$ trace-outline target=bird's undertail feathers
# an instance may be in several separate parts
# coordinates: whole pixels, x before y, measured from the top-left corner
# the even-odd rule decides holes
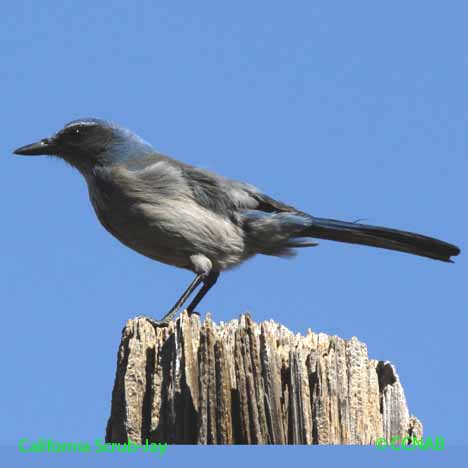
[[[347,243],[358,244],[405,252],[446,262],[452,262],[450,257],[460,254],[460,249],[456,246],[437,239],[414,233],[381,227],[328,219],[317,218],[313,217],[310,224],[304,232],[304,235],[315,238],[331,240]]]

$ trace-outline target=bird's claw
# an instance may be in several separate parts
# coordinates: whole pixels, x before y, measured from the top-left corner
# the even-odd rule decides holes
[[[171,320],[161,320],[149,319],[149,322],[156,328],[161,328],[169,326]]]
[[[158,320],[151,318],[153,317],[144,316],[140,316],[136,318],[142,318],[149,322],[154,328],[161,328],[169,326],[169,325],[171,321],[170,319],[166,319]]]
[[[161,328],[169,326],[174,316],[177,311],[172,309],[169,313],[164,316],[162,320],[157,320],[151,317],[145,316],[140,316],[136,318],[142,318],[149,322],[154,328]],[[191,314],[199,316],[201,314],[196,311],[187,311],[190,318]]]

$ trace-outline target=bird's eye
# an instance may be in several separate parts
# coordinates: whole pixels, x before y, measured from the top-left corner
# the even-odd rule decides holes
[[[64,134],[64,136],[68,141],[73,142],[77,142],[81,140],[83,135],[82,129],[78,128],[68,130],[69,131]]]

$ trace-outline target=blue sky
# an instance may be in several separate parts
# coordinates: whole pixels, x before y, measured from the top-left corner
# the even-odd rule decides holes
[[[153,262],[119,244],[98,224],[89,202],[86,187],[78,173],[56,159],[12,157],[12,149],[50,134],[72,119],[87,116],[111,119],[135,131],[159,150],[187,162],[257,185],[268,194],[317,216],[368,222],[427,234],[458,244],[463,250],[467,243],[467,169],[468,66],[466,22],[468,7],[462,2],[265,2],[164,1],[62,2],[9,1],[2,6],[0,37],[3,120],[0,144],[0,182],[2,189],[0,304],[3,319],[4,383],[0,389],[0,442],[15,446],[20,437],[51,437],[62,440],[92,440],[103,435],[108,417],[120,332],[127,319],[140,314],[163,315],[192,278],[190,273]],[[321,241],[319,248],[304,250],[293,261],[260,256],[223,276],[199,309],[212,312],[216,321],[232,319],[249,309],[256,321],[273,318],[299,333],[310,329],[349,338],[354,335],[367,344],[371,358],[391,360],[397,367],[411,411],[422,420],[427,435],[443,435],[449,445],[467,444],[466,331],[468,327],[466,284],[468,269],[464,254],[452,265],[398,253]],[[304,451],[292,449],[290,457],[304,457]]]

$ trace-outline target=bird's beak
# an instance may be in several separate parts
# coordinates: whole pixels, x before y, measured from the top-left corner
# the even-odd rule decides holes
[[[23,146],[14,150],[14,154],[21,155],[46,155],[55,154],[56,146],[53,138],[46,138],[34,143]]]

